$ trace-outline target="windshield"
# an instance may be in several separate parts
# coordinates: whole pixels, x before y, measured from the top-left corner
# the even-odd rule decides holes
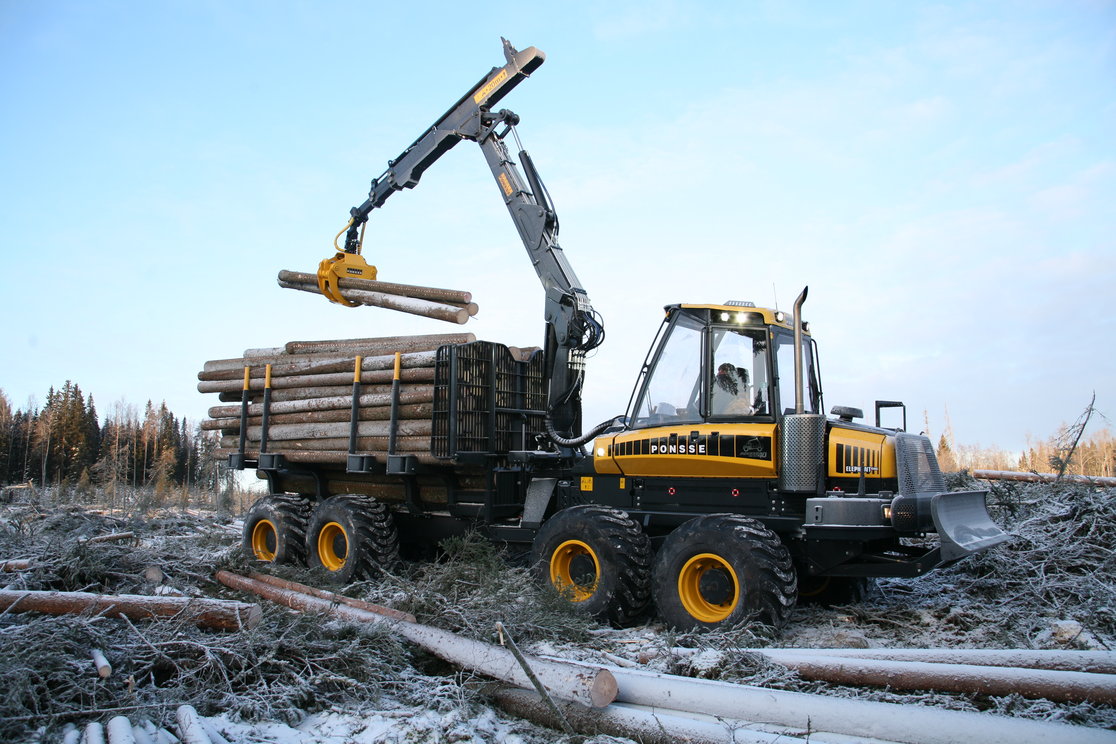
[[[684,423],[697,423],[702,421],[700,407],[702,391],[701,378],[703,325],[695,319],[682,315],[677,319],[659,350],[634,411],[632,425],[639,427]]]

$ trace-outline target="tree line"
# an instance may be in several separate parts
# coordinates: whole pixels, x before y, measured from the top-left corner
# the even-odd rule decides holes
[[[7,395],[0,389],[0,483],[33,483],[40,486],[98,487],[111,490],[153,488],[160,492],[176,487],[216,490],[221,484],[220,464],[211,456],[218,443],[214,434],[190,427],[185,417],[176,417],[163,402],[157,406],[148,400],[142,414],[125,402],[114,403],[102,422],[91,395],[86,396],[78,385],[68,380],[59,390],[51,387],[41,408],[29,401],[26,409],[14,409]]]
[[[949,472],[980,469],[1027,472],[1116,477],[1116,438],[1111,430],[1105,428],[1086,434],[1072,426],[1062,426],[1054,435],[1044,441],[1030,442],[1027,449],[1021,453],[1010,453],[999,448],[956,444],[949,429],[939,437],[937,453],[941,470]]]

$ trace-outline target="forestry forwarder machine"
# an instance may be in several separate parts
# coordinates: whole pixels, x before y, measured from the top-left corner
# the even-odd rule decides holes
[[[291,463],[261,454],[255,466],[271,491],[252,508],[245,522],[244,545],[260,559],[304,561],[345,582],[398,564],[400,554],[429,555],[441,539],[473,529],[509,546],[530,547],[536,574],[594,616],[618,624],[630,623],[654,608],[666,624],[685,629],[717,627],[754,619],[780,627],[798,598],[841,603],[858,597],[869,577],[914,577],[1008,539],[988,516],[984,491],[948,492],[928,438],[879,425],[881,408],[906,408],[897,401],[876,401],[876,426],[857,423],[861,410],[838,405],[825,417],[816,348],[801,317],[805,288],[789,314],[744,303],[670,305],[640,372],[626,414],[581,435],[581,394],[585,355],[603,341],[603,327],[557,241],[558,219],[529,154],[519,146],[520,171],[505,145],[520,117],[491,107],[546,59],[534,46],[519,52],[504,40],[505,66],[493,69],[374,180],[367,201],[351,210],[344,246],[320,267],[323,292],[332,298],[338,276],[376,277],[359,253],[368,214],[398,190],[415,187],[422,173],[461,139],[479,144],[545,291],[545,347],[526,360],[515,358],[504,345],[481,341],[440,347],[437,356],[430,462],[406,454],[381,458],[351,453],[347,465]]]

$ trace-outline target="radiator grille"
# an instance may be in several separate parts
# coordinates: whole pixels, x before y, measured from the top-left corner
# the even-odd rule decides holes
[[[897,466],[900,493],[912,495],[923,493],[940,493],[946,491],[945,482],[935,456],[929,439],[925,436],[906,433],[896,433],[896,444]]]

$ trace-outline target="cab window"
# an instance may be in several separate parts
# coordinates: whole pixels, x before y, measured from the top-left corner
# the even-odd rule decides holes
[[[708,410],[710,419],[721,419],[771,415],[768,369],[768,345],[766,328],[741,328],[713,327],[711,331],[710,347],[712,356],[709,404]]]
[[[793,413],[795,404],[794,347],[793,335],[788,333],[775,334],[778,387],[780,394],[780,403],[784,413]],[[820,388],[814,362],[813,347],[808,338],[803,353],[803,365],[804,413],[818,413],[820,406]]]
[[[701,382],[703,326],[700,322],[686,316],[680,316],[662,345],[650,371],[635,410],[633,425],[637,427],[693,423],[701,422],[700,402],[703,391]]]

